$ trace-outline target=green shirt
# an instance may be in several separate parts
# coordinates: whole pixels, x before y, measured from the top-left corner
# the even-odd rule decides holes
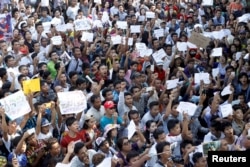
[[[48,71],[51,73],[52,79],[55,79],[56,78],[57,72],[55,68],[55,63],[54,62],[50,60],[47,64]]]

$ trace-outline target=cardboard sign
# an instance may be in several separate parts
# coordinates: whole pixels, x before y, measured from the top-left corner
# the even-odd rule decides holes
[[[198,33],[194,32],[192,32],[191,36],[188,41],[194,44],[203,48],[205,48],[209,45],[210,39],[211,38],[208,38]]]
[[[29,104],[23,92],[24,91],[19,91],[15,93],[8,96],[3,99],[0,100],[1,105],[5,110],[5,114],[12,120],[14,120],[22,116],[23,116],[31,111],[30,105]]]
[[[59,102],[59,106],[61,114],[67,114],[78,113],[84,111],[87,107],[87,101],[86,97],[83,93],[82,91],[73,91],[69,92],[59,92],[57,93]],[[72,100],[73,99],[75,100]]]

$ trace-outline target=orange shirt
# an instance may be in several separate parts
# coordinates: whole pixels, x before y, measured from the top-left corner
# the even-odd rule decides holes
[[[230,10],[233,11],[239,11],[243,9],[243,5],[242,7],[241,3],[239,3],[231,2],[229,8],[230,6]]]

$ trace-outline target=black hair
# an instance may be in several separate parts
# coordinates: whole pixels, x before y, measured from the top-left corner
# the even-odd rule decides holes
[[[72,125],[75,121],[76,121],[78,120],[74,117],[70,117],[66,119],[66,126],[68,127]]]
[[[119,138],[117,141],[117,146],[120,151],[122,150],[123,142],[125,139],[129,139],[126,137],[121,137],[123,138]]]
[[[203,157],[203,153],[199,152],[195,152],[193,155],[192,159],[194,163],[194,164],[198,162],[199,159]]]
[[[156,139],[157,140],[161,134],[166,133],[162,130],[164,129],[158,128],[153,132],[153,136],[155,140]]]
[[[2,78],[7,74],[7,70],[4,68],[0,68],[0,78]]]
[[[96,99],[100,98],[100,95],[92,95],[90,98],[90,102],[93,104],[94,103]]]
[[[170,119],[167,124],[168,131],[170,132],[171,130],[172,129],[178,124],[180,123],[178,119]]]
[[[140,113],[136,110],[130,110],[128,113],[128,117],[130,121],[131,119],[131,115],[137,114],[140,115]]]
[[[157,101],[153,101],[149,103],[149,107],[150,111],[154,106],[159,106],[159,102]]]
[[[224,121],[221,126],[221,131],[223,132],[226,128],[231,127],[232,127],[232,123],[228,121]]]
[[[71,71],[70,70],[69,75],[70,80],[73,76],[77,75],[79,74],[75,71]]]
[[[166,141],[158,143],[157,142],[156,148],[157,154],[159,155],[157,155],[159,159],[161,157],[160,153],[164,153],[163,152],[165,146],[169,146],[170,148],[170,143]]]
[[[77,154],[78,154],[80,150],[84,147],[85,147],[85,144],[82,142],[78,142],[76,143],[75,144],[74,149],[74,153]]]
[[[128,163],[132,158],[138,157],[140,154],[136,151],[131,151],[127,154],[126,159]]]
[[[104,88],[102,92],[102,96],[105,98],[108,92],[112,92],[113,91],[109,88]]]

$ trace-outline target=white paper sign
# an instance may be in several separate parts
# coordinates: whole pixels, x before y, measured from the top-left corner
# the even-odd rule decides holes
[[[213,0],[203,0],[202,2],[202,6],[213,6]]]
[[[87,107],[87,101],[86,97],[83,93],[82,91],[71,91],[69,92],[59,92],[57,93],[59,102],[59,107],[62,115],[63,114],[67,114],[78,113],[84,111]]]
[[[213,68],[212,70],[212,74],[213,78],[217,77],[219,73],[219,68]]]
[[[94,34],[92,33],[87,32],[83,32],[82,35],[82,36],[81,40],[84,41],[93,42]]]
[[[69,164],[58,163],[57,162],[56,167],[71,167],[71,166],[70,162]]]
[[[6,97],[0,100],[1,105],[2,105],[5,110],[5,114],[12,120],[14,120],[22,116],[23,116],[31,111],[30,105],[29,104],[23,92],[24,91],[19,91]]]
[[[167,55],[163,49],[161,49],[152,54],[153,57],[156,63],[159,62],[161,62],[163,58]]]
[[[50,31],[51,26],[51,22],[43,22],[42,25],[44,29],[44,31]]]
[[[139,52],[139,50],[146,50],[147,48],[145,43],[136,43],[135,46],[136,44],[136,48]]]
[[[155,13],[153,12],[146,12],[146,18],[155,18]]]
[[[223,90],[222,89],[221,96],[223,96],[228,95],[232,93],[232,91],[230,89],[231,85],[226,86]]]
[[[128,38],[128,46],[132,46],[133,44],[133,38]],[[122,44],[125,45],[126,43],[126,37],[122,37]]]
[[[235,56],[236,56],[235,60],[237,61],[241,58],[242,52],[236,52]]]
[[[113,44],[114,45],[123,43],[122,42],[122,37],[119,35],[115,35],[117,36],[111,36],[111,40]]]
[[[141,32],[140,27],[140,25],[131,25],[130,27],[131,33],[140,33]]]
[[[102,1],[100,0],[94,0],[94,3],[101,4],[102,4]]]
[[[62,37],[60,36],[55,36],[51,38],[53,46],[54,45],[61,45],[62,43]]]
[[[212,51],[211,56],[214,57],[218,57],[222,56],[222,51],[223,51],[221,47],[219,48],[214,48]]]
[[[179,82],[179,79],[176,79],[172,80],[167,80],[166,82],[167,90],[173,89],[177,87]]]
[[[153,52],[153,50],[151,49],[146,48],[145,50],[138,50],[139,52],[139,56],[141,57],[150,56]]]
[[[112,161],[112,157],[108,157],[106,158],[98,165],[96,166],[99,167],[111,167]]]
[[[220,105],[219,108],[222,114],[222,116],[223,118],[228,117],[228,116],[233,114],[233,111],[232,104],[223,104],[225,105]]]
[[[91,29],[91,25],[89,23],[87,19],[78,19],[74,21],[75,29],[77,31],[86,30],[90,30]]]
[[[134,134],[136,131],[136,126],[133,120],[132,119],[127,127],[128,131],[128,139],[131,139]]]
[[[67,31],[68,30],[72,30],[73,32],[74,28],[74,25],[71,23],[67,23],[66,26]]]
[[[127,29],[128,28],[127,21],[117,21],[116,23],[118,27],[118,28],[123,29]]]
[[[60,24],[56,26],[56,30],[62,32],[66,32],[67,30],[67,28],[65,24]]]
[[[177,47],[178,51],[187,51],[187,42],[177,42]],[[192,47],[191,46],[191,48],[192,48]]]
[[[195,73],[195,84],[200,84],[200,81],[202,80],[205,82],[203,83],[209,84],[210,82],[209,77],[209,73]]]
[[[157,29],[155,30],[154,31],[154,36],[159,39],[159,38],[164,36],[164,29]]]
[[[41,0],[41,6],[46,7],[50,6],[49,5],[49,0]]]
[[[138,17],[138,22],[142,22],[146,21],[146,17],[142,15],[141,15],[139,16]]]
[[[180,102],[176,110],[182,113],[183,113],[183,112],[188,114],[189,116],[193,116],[197,108],[197,105],[194,104],[189,102]]]

